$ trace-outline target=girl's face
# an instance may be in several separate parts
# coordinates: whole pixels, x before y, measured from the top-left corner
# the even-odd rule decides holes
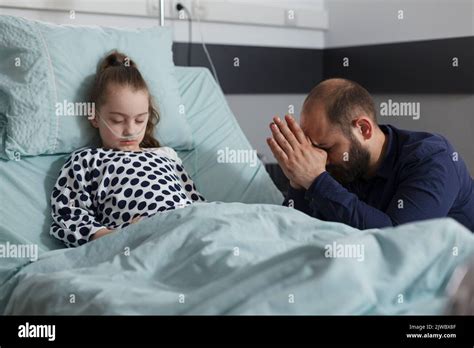
[[[136,151],[140,150],[139,145],[145,136],[145,131],[149,116],[149,96],[147,90],[140,90],[134,91],[128,86],[109,85],[107,89],[106,98],[106,102],[100,108],[100,113],[97,113],[91,122],[94,127],[99,129],[103,147],[106,148],[118,149],[124,151]],[[129,139],[132,135],[134,139]],[[129,137],[126,139],[120,137]]]

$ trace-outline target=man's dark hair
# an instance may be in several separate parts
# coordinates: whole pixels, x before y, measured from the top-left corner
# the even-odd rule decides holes
[[[353,81],[340,78],[336,79],[330,79],[323,81],[313,88],[305,100],[303,105],[302,112],[309,115],[313,109],[315,103],[323,103],[328,118],[331,124],[339,126],[343,133],[352,139],[351,126],[351,122],[361,111],[371,118],[377,126],[374,101],[369,93],[364,87]]]

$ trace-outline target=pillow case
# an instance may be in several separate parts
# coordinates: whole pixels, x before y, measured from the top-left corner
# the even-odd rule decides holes
[[[56,25],[12,16],[0,16],[0,156],[7,159],[46,154],[69,153],[80,147],[100,145],[99,132],[91,127],[88,117],[92,106],[88,101],[88,94],[94,79],[98,64],[109,53],[115,49],[134,60],[147,83],[160,115],[160,122],[155,135],[162,145],[171,147],[177,150],[191,150],[193,146],[192,132],[185,116],[177,81],[174,75],[174,66],[172,52],[172,31],[166,27],[156,27],[137,29],[110,28],[95,26]]]

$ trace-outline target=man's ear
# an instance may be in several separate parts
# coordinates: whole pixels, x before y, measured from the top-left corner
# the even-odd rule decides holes
[[[372,122],[370,118],[364,115],[362,115],[352,121],[353,126],[357,128],[357,132],[362,136],[364,140],[368,140],[372,138],[374,129]]]

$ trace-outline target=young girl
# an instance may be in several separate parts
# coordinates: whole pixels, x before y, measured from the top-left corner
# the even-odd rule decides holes
[[[51,195],[52,214],[53,222],[49,233],[61,240],[69,247],[75,247],[136,222],[143,217],[149,217],[159,212],[184,207],[196,201],[205,201],[186,172],[179,157],[174,150],[168,147],[160,147],[160,143],[153,136],[155,127],[159,120],[159,116],[155,108],[147,86],[135,63],[121,53],[113,52],[105,58],[98,70],[90,98],[95,105],[95,117],[90,121],[99,131],[102,142],[102,148],[85,148],[74,151],[64,165]]]

